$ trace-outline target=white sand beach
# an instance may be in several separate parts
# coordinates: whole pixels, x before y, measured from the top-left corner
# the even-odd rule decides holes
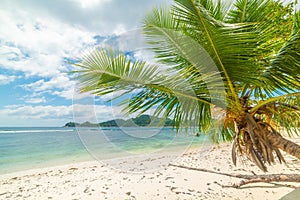
[[[272,200],[279,199],[300,186],[300,183],[255,183],[243,186],[238,189],[230,187],[223,187],[220,185],[231,185],[235,183],[239,183],[243,179],[231,177],[219,174],[219,172],[233,174],[245,174],[249,175],[258,174],[265,174],[249,162],[244,163],[239,160],[237,167],[233,166],[230,155],[231,149],[231,144],[227,144],[215,145],[207,150],[195,149],[190,150],[177,159],[172,161],[172,164],[211,170],[217,173],[202,172],[171,166],[166,166],[151,172],[144,170],[155,162],[160,162],[160,159],[164,159],[170,155],[158,155],[151,158],[138,158],[118,159],[114,161],[116,165],[130,164],[127,171],[121,171],[110,167],[110,165],[96,161],[73,164],[41,169],[36,169],[8,174],[0,175],[0,199],[63,199],[67,200],[86,199],[133,199],[150,200],[155,199],[159,200],[164,199],[189,199],[193,200],[198,199],[268,199]],[[268,167],[269,172],[267,174],[300,174],[300,161],[293,157],[286,155],[287,166],[278,164]],[[300,144],[300,139],[293,139]]]

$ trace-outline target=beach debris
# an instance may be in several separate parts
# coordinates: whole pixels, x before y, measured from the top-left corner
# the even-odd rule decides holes
[[[7,192],[3,192],[5,193],[0,193],[0,197],[1,196],[9,193]]]
[[[131,192],[126,192],[126,195],[130,196],[131,194]]]
[[[189,167],[181,165],[168,164],[171,166],[185,169],[190,170],[200,171],[204,172],[217,174],[232,177],[244,179],[248,179],[246,181],[244,180],[237,184],[227,185],[223,185],[216,182],[213,182],[223,187],[230,187],[239,188],[244,185],[252,183],[265,182],[263,183],[282,182],[300,182],[300,174],[278,174],[258,175],[250,175],[234,174],[224,173],[222,172],[205,169],[199,168]]]
[[[89,187],[86,187],[85,191],[84,189],[84,193],[88,193],[90,188]]]

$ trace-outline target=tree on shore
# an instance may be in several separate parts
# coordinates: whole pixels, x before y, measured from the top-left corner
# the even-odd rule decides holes
[[[168,8],[156,8],[144,18],[143,31],[151,51],[155,53],[158,63],[168,67],[161,68],[157,65],[134,59],[130,59],[121,52],[110,49],[96,49],[83,57],[76,65],[82,92],[90,92],[99,96],[117,92],[122,96],[135,91],[134,96],[128,100],[125,112],[142,114],[151,109],[156,109],[155,114],[164,118],[173,117],[176,130],[193,127],[196,132],[211,134],[221,141],[233,141],[232,158],[235,165],[237,156],[246,156],[262,170],[267,171],[266,164],[274,164],[276,156],[280,162],[285,162],[280,149],[300,159],[300,146],[282,137],[283,130],[290,136],[299,135],[300,111],[300,12],[295,10],[294,2],[286,5],[280,1],[270,0],[237,0],[233,6],[226,6],[225,1],[199,0],[174,0],[174,4]]]

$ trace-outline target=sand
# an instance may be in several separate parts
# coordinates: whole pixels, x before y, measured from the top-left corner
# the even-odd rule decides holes
[[[300,183],[255,183],[243,186],[239,189],[220,186],[239,183],[242,179],[216,174],[222,172],[233,174],[265,174],[259,170],[256,166],[248,162],[238,161],[238,166],[233,166],[230,155],[231,149],[231,144],[227,143],[204,148],[191,149],[175,159],[171,152],[159,153],[155,155],[130,157],[131,158],[116,159],[105,162],[93,161],[53,167],[6,174],[0,176],[0,199],[62,199],[67,200],[84,199],[123,199],[135,199],[148,200],[155,199],[159,200],[164,199],[180,200],[187,199],[193,200],[198,199],[268,199],[272,200],[279,199],[300,186]],[[300,174],[300,161],[291,156],[286,155],[287,165],[283,165],[277,164],[268,168],[269,172],[267,174],[282,173],[287,174]],[[202,168],[211,170],[217,173],[211,173],[185,169],[167,165],[166,161],[173,164],[197,168]],[[298,143],[300,143],[300,139],[293,139]]]

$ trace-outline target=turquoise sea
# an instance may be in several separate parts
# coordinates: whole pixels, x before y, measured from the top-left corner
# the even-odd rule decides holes
[[[188,136],[184,134],[177,135],[171,128],[142,128],[138,127],[134,128],[79,128],[45,127],[0,127],[0,174],[3,174],[18,171],[51,166],[74,163],[76,162],[116,158],[120,157],[153,153],[160,151],[165,151],[177,149],[184,149],[190,146],[197,146],[203,144],[204,138],[202,137]]]

